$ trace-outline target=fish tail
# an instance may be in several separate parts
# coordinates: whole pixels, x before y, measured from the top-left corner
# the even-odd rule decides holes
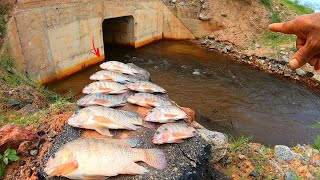
[[[166,166],[167,160],[166,162],[165,154],[162,150],[158,149],[146,149],[145,151],[144,149],[145,155],[143,161],[149,165],[157,169],[164,169]]]

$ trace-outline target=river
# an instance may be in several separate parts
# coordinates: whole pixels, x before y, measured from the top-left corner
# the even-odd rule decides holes
[[[147,70],[151,73],[151,81],[166,89],[171,99],[175,101],[181,106],[190,107],[197,113],[197,121],[208,129],[222,132],[237,137],[241,135],[252,135],[253,141],[269,145],[274,145],[278,144],[293,145],[307,143],[313,143],[313,141],[320,132],[320,129],[311,128],[310,126],[320,121],[320,95],[317,93],[297,83],[284,79],[280,79],[244,64],[240,64],[233,61],[220,54],[208,51],[199,46],[186,42],[162,41],[139,49],[109,48],[108,50],[107,60],[117,60],[123,62],[131,62]],[[71,97],[78,98],[83,87],[90,83],[89,76],[100,69],[98,64],[83,71],[56,82],[49,85],[49,88],[63,95]]]

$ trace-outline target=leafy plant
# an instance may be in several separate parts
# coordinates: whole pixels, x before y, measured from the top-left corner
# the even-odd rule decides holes
[[[19,156],[18,158],[16,150],[12,149],[7,149],[2,156],[2,154],[0,154],[0,179],[2,179],[5,174],[5,170],[7,166],[10,162],[14,162],[19,160]]]
[[[231,152],[235,152],[237,149],[238,148],[249,142],[251,139],[252,141],[252,136],[245,136],[244,135],[240,136],[240,137],[236,139],[231,136],[229,139],[230,139],[230,150]]]

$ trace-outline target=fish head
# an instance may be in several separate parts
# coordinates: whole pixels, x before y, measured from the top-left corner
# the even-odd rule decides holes
[[[98,80],[98,79],[100,75],[99,73],[95,73],[90,76],[90,80]]]
[[[61,148],[52,156],[49,159],[45,166],[44,171],[45,173],[49,175],[49,177],[56,176],[58,172],[57,173],[58,168],[63,167],[63,165],[69,164],[73,162],[75,160],[75,156],[73,155],[72,151],[66,148]]]
[[[71,126],[75,127],[79,127],[79,128],[83,127],[86,122],[88,121],[91,116],[91,110],[89,108],[85,108],[78,111],[75,111],[73,115],[68,119],[68,124]]]
[[[172,134],[169,130],[170,129],[165,128],[161,128],[161,126],[155,133],[152,139],[152,142],[155,144],[162,144],[167,142]]]
[[[89,95],[85,96],[77,101],[77,105],[81,106],[85,106],[90,104],[89,103],[93,100],[94,100],[94,97],[92,95]]]
[[[94,91],[98,90],[98,85],[96,83],[92,83],[86,86],[85,87],[82,92],[86,94],[90,94],[96,92]]]

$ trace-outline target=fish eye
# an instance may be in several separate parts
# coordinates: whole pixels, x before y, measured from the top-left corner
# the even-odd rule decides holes
[[[160,134],[160,132],[158,131],[156,131],[156,134]]]
[[[167,128],[163,129],[167,131],[168,129]]]

